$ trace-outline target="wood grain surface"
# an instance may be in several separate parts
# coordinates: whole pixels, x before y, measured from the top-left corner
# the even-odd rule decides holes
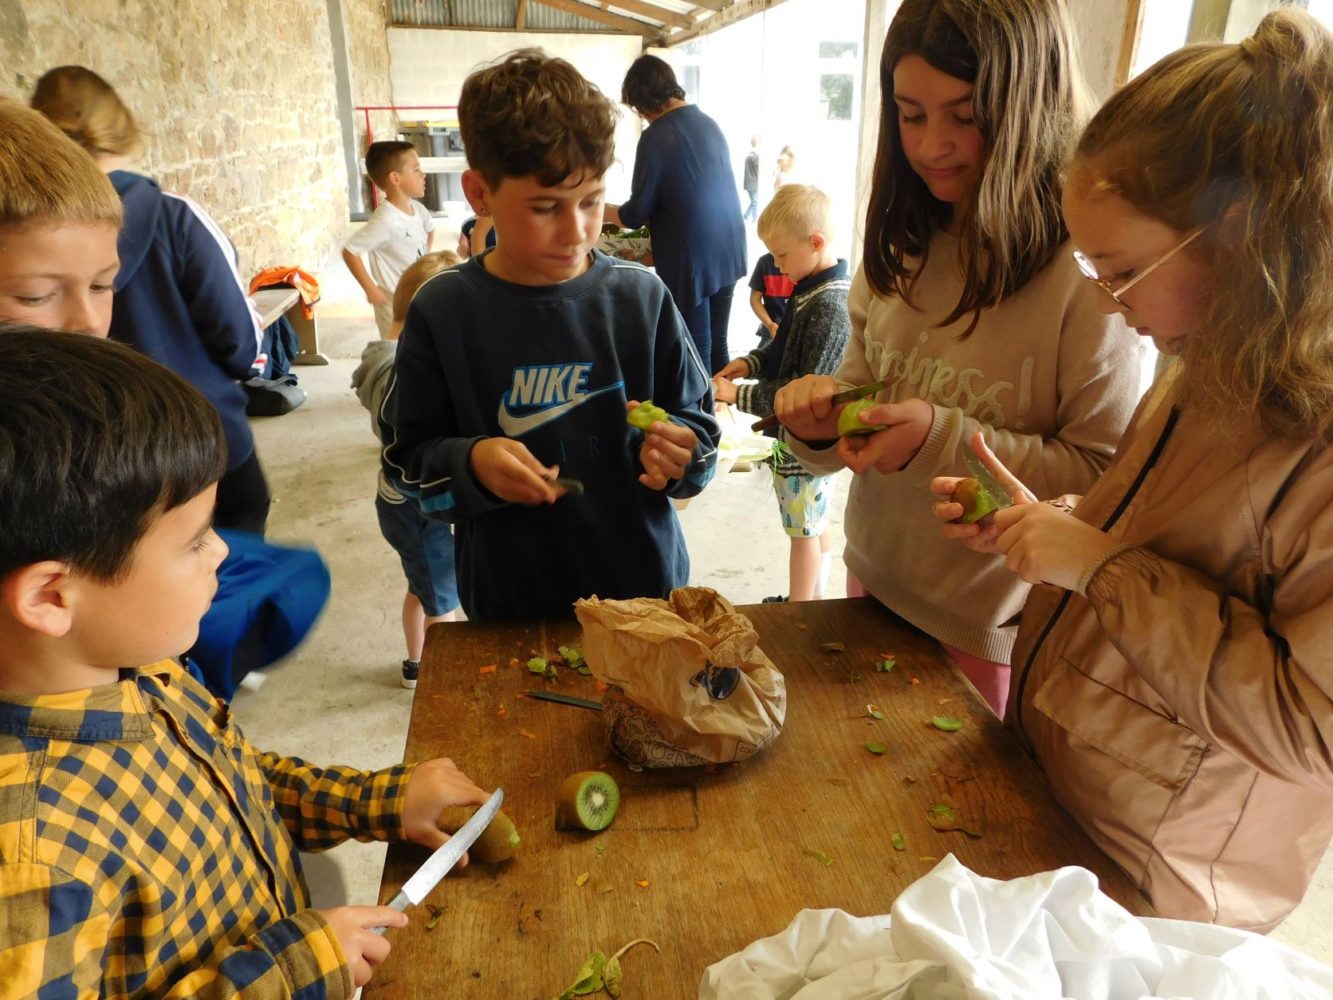
[[[611,755],[598,712],[520,697],[520,691],[539,686],[595,699],[594,680],[566,669],[552,682],[528,673],[526,659],[581,642],[578,622],[439,625],[430,631],[410,723],[405,760],[449,756],[482,786],[505,788],[505,808],[523,836],[518,858],[496,866],[475,863],[448,876],[425,901],[443,911],[432,929],[425,906],[409,910],[410,927],[388,932],[394,949],[363,993],[364,998],[549,998],[558,996],[594,949],[609,954],[636,937],[655,939],[662,953],[640,945],[624,957],[624,998],[694,998],[704,967],[786,926],[801,908],[837,907],[858,915],[886,914],[897,894],[950,852],[980,875],[1005,879],[1073,864],[1096,872],[1105,892],[1137,914],[1152,913],[1145,899],[1050,798],[1036,769],[935,643],[868,598],[742,607],[758,629],[761,647],[787,677],[788,712],[782,736],[745,764],[637,773]],[[612,826],[598,835],[555,830],[555,792],[567,774],[584,769],[607,770],[623,789],[621,809]],[[389,900],[427,855],[415,845],[393,845],[389,851],[379,899]],[[953,804],[969,833],[931,828],[931,808],[944,801]],[[934,715],[963,720],[955,733],[933,727]],[[872,664],[886,654],[897,658],[892,672],[876,672]],[[827,641],[845,644],[840,654],[820,650]],[[865,749],[868,741],[888,748],[882,756]],[[868,704],[885,713],[882,722],[868,715]]]

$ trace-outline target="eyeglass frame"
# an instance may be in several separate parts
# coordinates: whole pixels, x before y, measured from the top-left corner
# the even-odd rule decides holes
[[[1083,276],[1107,294],[1121,310],[1127,310],[1132,308],[1119,297],[1126,292],[1181,251],[1203,233],[1205,227],[1199,227],[1192,231],[1183,239],[1154,262],[1132,277],[1117,289],[1111,287],[1110,279],[1100,276],[1095,265],[1080,251],[1074,250],[1072,254]]]

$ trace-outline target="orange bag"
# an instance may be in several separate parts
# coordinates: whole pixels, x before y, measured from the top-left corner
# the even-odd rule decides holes
[[[300,294],[303,314],[306,320],[313,319],[313,305],[319,301],[320,295],[318,280],[298,266],[286,265],[278,265],[265,268],[256,274],[250,282],[249,290],[250,295],[262,288],[277,285],[286,285],[296,288]]]

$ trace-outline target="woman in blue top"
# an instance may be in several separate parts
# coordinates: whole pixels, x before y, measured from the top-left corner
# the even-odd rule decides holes
[[[726,140],[717,124],[695,106],[688,104],[669,64],[654,56],[643,55],[631,65],[622,85],[622,100],[650,125],[638,140],[630,199],[620,206],[606,206],[606,221],[634,228],[649,223],[654,266],[682,315],[703,364],[714,374],[728,363],[727,329],[735,283],[746,275],[746,243],[740,203]]]

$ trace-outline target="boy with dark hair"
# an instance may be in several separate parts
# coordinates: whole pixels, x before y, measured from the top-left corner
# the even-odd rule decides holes
[[[567,615],[579,597],[663,597],[688,581],[688,560],[680,527],[668,498],[695,496],[713,474],[719,431],[713,415],[709,381],[665,286],[646,268],[595,252],[605,194],[604,175],[614,156],[614,108],[569,63],[524,49],[466,78],[458,111],[470,169],[463,174],[464,193],[479,216],[493,219],[498,244],[422,286],[410,307],[382,416],[385,473],[396,489],[456,526],[456,569],[463,608],[472,620]],[[642,431],[626,423],[627,410],[650,399],[670,415]],[[559,474],[582,484],[571,494]]]
[[[374,308],[376,323],[382,338],[388,339],[392,324],[392,296],[402,274],[411,263],[430,250],[433,239],[434,222],[429,210],[419,200],[426,190],[426,176],[420,165],[418,154],[411,143],[403,141],[380,141],[371,144],[365,158],[366,172],[384,195],[384,199],[362,228],[345,243],[342,253],[346,265],[365,293],[367,300]],[[369,261],[369,271],[360,258],[363,254]]]
[[[763,418],[773,413],[775,395],[786,383],[806,374],[829,374],[837,369],[852,329],[847,304],[850,281],[847,262],[837,257],[832,245],[834,232],[830,198],[814,186],[790,184],[780,187],[758,219],[758,234],[768,248],[776,268],[794,284],[786,310],[772,340],[724,367],[714,378],[716,397]],[[771,464],[783,527],[790,540],[790,595],[765,598],[765,602],[822,598],[833,559],[827,527],[833,476],[814,476],[784,449],[776,450]],[[753,384],[734,385],[735,378],[757,379]]]
[[[85,336],[12,326],[0,330],[0,928],[0,983],[6,996],[350,997],[389,951],[376,926],[405,926],[406,917],[384,906],[310,910],[296,849],[323,850],[347,839],[410,839],[433,849],[447,839],[434,823],[445,805],[481,804],[487,796],[445,759],[366,773],[342,767],[319,768],[251,748],[229,714],[172,659],[191,645],[216,587],[215,571],[228,549],[211,528],[217,481],[226,468],[226,443],[216,411],[183,379],[123,345]]]

